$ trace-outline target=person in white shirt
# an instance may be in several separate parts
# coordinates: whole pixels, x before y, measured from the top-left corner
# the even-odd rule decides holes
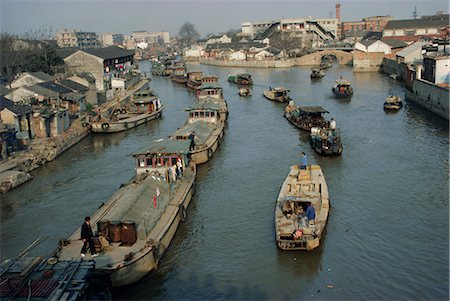
[[[330,128],[333,130],[337,129],[336,128],[336,121],[332,118],[331,117]]]

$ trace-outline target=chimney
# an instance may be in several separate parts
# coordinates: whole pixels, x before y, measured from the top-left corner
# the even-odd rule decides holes
[[[337,25],[337,33],[338,37],[341,37],[341,29],[340,12],[340,5],[338,2],[335,6],[336,11]]]
[[[340,5],[338,2],[335,7],[336,11],[336,18],[338,19],[338,23],[340,23]]]

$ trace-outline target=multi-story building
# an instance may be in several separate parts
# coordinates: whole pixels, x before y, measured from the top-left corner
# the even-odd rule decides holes
[[[95,32],[87,32],[76,29],[62,29],[56,33],[56,37],[58,46],[62,48],[68,47],[85,48],[99,47],[100,45]]]
[[[392,20],[388,22],[383,31],[383,39],[399,39],[405,41],[416,41],[425,37],[432,38],[444,37],[448,34],[449,20],[449,15],[439,15],[435,16],[428,16],[424,18],[418,19],[396,20]]]
[[[247,22],[243,22],[241,25],[242,35],[249,36],[253,38],[258,34],[263,32],[267,30],[271,27],[276,27],[281,30],[299,29],[303,29],[308,27],[308,23],[314,22],[320,25],[324,29],[329,32],[335,37],[337,36],[338,24],[338,18],[315,18],[309,17],[307,18],[299,18],[289,19],[285,18],[276,20],[268,21]]]
[[[355,38],[359,40],[370,32],[382,32],[388,22],[392,20],[392,17],[389,15],[385,16],[373,16],[364,18],[360,21],[348,21],[342,22],[341,26],[342,34],[342,38],[347,38],[351,37]]]
[[[101,36],[101,42],[103,46],[122,45],[124,40],[124,36],[122,34],[110,33],[103,33]]]
[[[159,41],[160,40],[165,44],[169,44],[170,42],[170,36],[169,32],[158,32],[138,31],[133,31],[132,35],[133,39],[137,42],[144,42],[155,43]]]

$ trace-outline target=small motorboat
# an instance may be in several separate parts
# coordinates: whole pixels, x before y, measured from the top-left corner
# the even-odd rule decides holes
[[[325,76],[325,72],[319,67],[315,67],[311,68],[312,74],[311,72],[311,76],[310,74],[311,79],[317,79],[321,78]]]
[[[398,110],[402,108],[402,102],[399,96],[395,95],[389,95],[386,99],[383,106],[384,110],[390,110],[388,111]]]
[[[353,90],[351,86],[351,82],[349,80],[343,79],[342,78],[338,80],[337,79],[335,85],[333,86],[332,91],[335,96],[339,98],[348,98],[352,96],[353,94]]]
[[[245,97],[250,96],[251,96],[252,92],[251,88],[249,87],[242,87],[238,89],[238,92],[239,96]]]

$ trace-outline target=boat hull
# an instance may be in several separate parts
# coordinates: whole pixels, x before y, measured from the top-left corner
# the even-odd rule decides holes
[[[144,251],[141,256],[134,261],[126,265],[120,267],[114,270],[103,270],[108,273],[109,273],[112,286],[119,287],[129,285],[139,280],[156,268],[160,259],[161,259],[168,248],[174,236],[183,217],[181,213],[177,213],[174,217],[168,224],[165,231],[156,245],[148,246]],[[180,202],[185,208],[188,208],[194,194],[193,181],[192,182],[189,189]]]
[[[172,81],[183,84],[186,84],[187,82],[187,77],[185,76],[176,76],[172,75],[171,80],[172,78]]]
[[[268,95],[266,91],[264,91],[263,94],[264,97],[272,101],[283,103],[286,103],[290,101],[291,99],[291,98],[287,96],[273,97],[269,95]]]
[[[338,98],[348,98],[352,97],[353,93],[354,92],[348,93],[343,92],[345,93],[343,93],[338,91],[337,89],[333,88],[332,87],[332,91],[334,95]]]
[[[164,104],[157,111],[150,113],[141,114],[131,117],[115,122],[108,121],[102,122],[93,122],[91,125],[91,130],[96,133],[112,133],[124,131],[138,126],[154,119],[158,118],[162,115],[162,111],[164,108]]]
[[[310,132],[312,127],[321,127],[325,125],[325,121],[324,121],[320,123],[315,123],[299,122],[295,121],[289,114],[285,112],[284,115],[285,118],[293,125],[300,129],[305,131]]]
[[[277,199],[275,213],[275,228],[276,236],[275,238],[278,248],[289,251],[296,250],[303,250],[310,251],[318,247],[324,232],[329,212],[329,205],[328,188],[323,173],[318,165],[307,166],[307,170],[299,170],[298,166],[294,165],[282,185]],[[288,205],[286,208],[286,200],[290,201],[297,198],[303,202],[313,202],[316,209],[316,218],[313,225],[306,226],[302,226],[303,235],[295,239],[292,234],[300,228],[294,223],[297,219],[296,214],[285,213],[285,209],[294,208]],[[309,179],[303,179],[309,174]],[[305,186],[309,188],[301,188]]]
[[[402,104],[401,102],[399,103],[386,103],[383,105],[383,109],[386,111],[396,111],[401,109],[402,108]]]

